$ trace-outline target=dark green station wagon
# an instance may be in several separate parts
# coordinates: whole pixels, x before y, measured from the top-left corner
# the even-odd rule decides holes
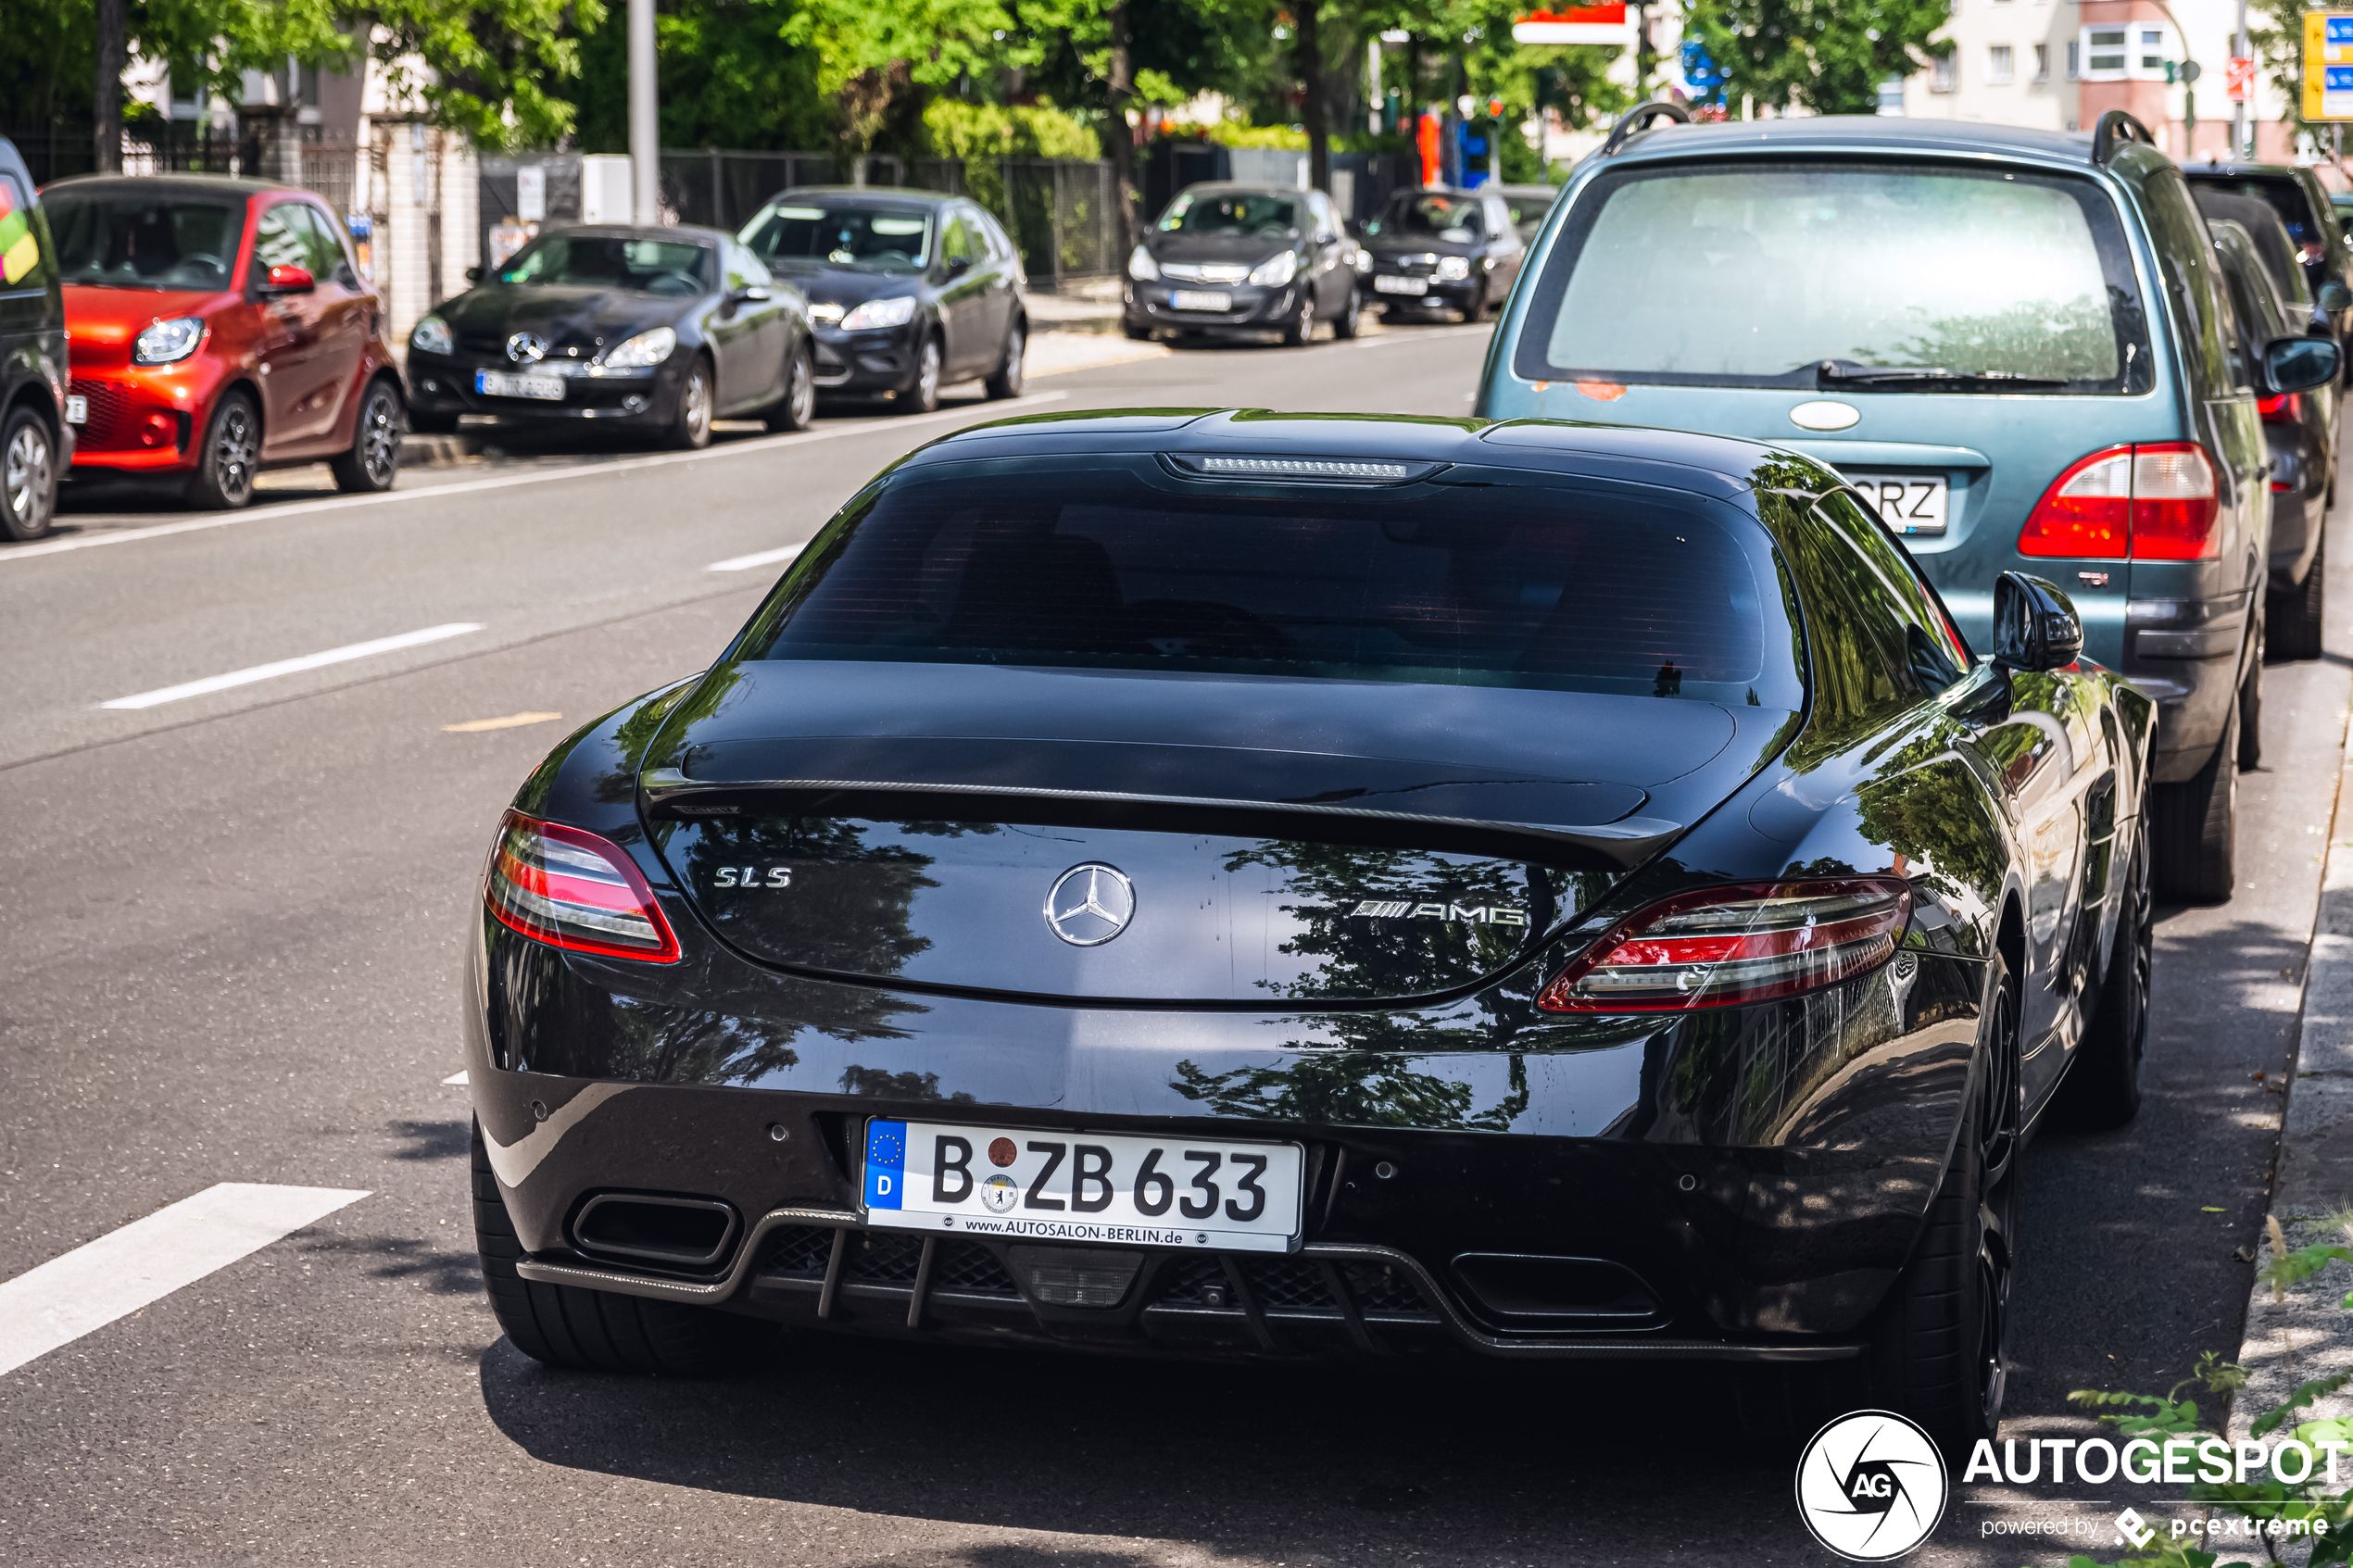
[[[1990,646],[1994,583],[2008,570],[2056,582],[2082,615],[2085,658],[2120,671],[2159,705],[2150,837],[2159,884],[2179,897],[2219,901],[2232,891],[2237,769],[2255,761],[2272,505],[2258,398],[2320,385],[2338,372],[2336,345],[2297,335],[2247,348],[2183,175],[2132,118],[2113,111],[2089,137],[1976,124],[1843,117],[1692,126],[1675,106],[1646,106],[1584,162],[1546,223],[1491,345],[1475,410],[1489,419],[1543,417],[1683,429],[1774,442],[1832,464],[1901,535],[1973,644]]]

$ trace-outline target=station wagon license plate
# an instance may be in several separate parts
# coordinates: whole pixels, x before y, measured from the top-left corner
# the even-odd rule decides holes
[[[1843,476],[1869,500],[1893,530],[1902,535],[1939,536],[1946,533],[1949,518],[1949,483],[1944,476],[1904,475],[1846,471]]]
[[[560,377],[508,373],[485,370],[477,372],[475,389],[478,395],[560,401],[565,397],[565,383]]]
[[[866,1219],[870,1225],[925,1231],[1119,1245],[1288,1252],[1301,1232],[1303,1155],[1300,1145],[1057,1132],[970,1124],[946,1124],[873,1119],[866,1123],[862,1185]]]
[[[1374,277],[1374,286],[1377,293],[1420,296],[1427,295],[1430,284],[1425,278],[1381,274]]]
[[[1171,295],[1171,306],[1176,309],[1212,312],[1229,312],[1232,308],[1232,296],[1227,293],[1187,290],[1173,290]]]

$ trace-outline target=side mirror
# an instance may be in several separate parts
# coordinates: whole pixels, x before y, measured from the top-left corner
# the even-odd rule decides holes
[[[2336,281],[2327,281],[2321,283],[2316,294],[2316,302],[2320,309],[2333,314],[2353,308],[2353,288]]]
[[[949,258],[946,263],[947,275],[950,278],[962,277],[972,269],[972,262],[970,257],[961,256]]]
[[[292,265],[280,265],[270,268],[267,273],[264,286],[267,291],[273,294],[297,294],[312,292],[316,286],[315,277],[307,268]]]
[[[479,265],[467,267],[462,274],[466,282],[471,284],[479,283],[482,277],[483,270]]]
[[[2323,337],[2294,337],[2276,339],[2265,346],[2262,357],[2263,376],[2271,394],[2294,393],[2323,385],[2334,380],[2341,367],[2342,352],[2337,343]]]
[[[1994,610],[1994,663],[2013,671],[2040,671],[2063,668],[2078,661],[2083,640],[2082,621],[2067,595],[2049,581],[2016,571],[2004,572],[1995,584]]]

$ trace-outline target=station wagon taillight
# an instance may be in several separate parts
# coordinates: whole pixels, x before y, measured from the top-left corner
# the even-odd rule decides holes
[[[566,950],[663,963],[679,960],[679,947],[645,879],[621,847],[599,836],[509,810],[503,820],[485,879],[485,903],[496,919],[522,935]]]
[[[2160,559],[2197,559],[2214,555],[2219,505],[2213,468],[2203,448],[2194,443],[2145,443],[2103,449],[2081,458],[2054,480],[2021,529],[2017,548],[2026,557]]]
[[[1908,919],[1911,889],[1896,878],[1850,878],[1719,886],[1677,895],[1641,909],[1603,937],[1543,987],[1537,1005],[1554,1012],[1667,1012],[1751,1004],[1800,995],[1868,973],[1892,955]]]
[[[2259,419],[2265,423],[2296,424],[2301,420],[2301,395],[2296,393],[2286,393],[2259,397],[2257,404]]]

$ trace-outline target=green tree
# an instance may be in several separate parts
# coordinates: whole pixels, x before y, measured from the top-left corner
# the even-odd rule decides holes
[[[1686,14],[1687,35],[1697,38],[1724,72],[1729,98],[1754,97],[1757,105],[1781,109],[1799,106],[1819,114],[1872,113],[1881,82],[1922,69],[1938,51],[1929,42],[1950,17],[1949,0],[1719,0]]]

